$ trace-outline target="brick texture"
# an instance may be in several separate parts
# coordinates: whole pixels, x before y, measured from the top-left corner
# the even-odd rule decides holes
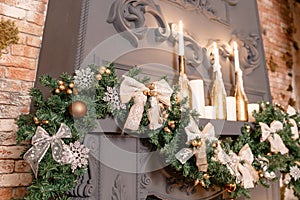
[[[24,151],[25,147],[28,143],[22,141],[21,145],[17,145],[16,136],[17,127],[14,120],[21,114],[29,113],[30,101],[29,91],[35,81],[35,77],[41,44],[47,6],[49,0],[0,0],[0,18],[14,21],[19,30],[19,39],[18,44],[10,46],[7,51],[0,58],[0,200],[23,199],[26,193],[26,188],[32,181],[32,175],[30,167],[28,163],[21,159],[20,155]]]
[[[292,70],[292,66],[290,66],[292,58],[291,54],[292,50],[292,36],[291,32],[292,24],[291,25],[292,19],[291,6],[287,1],[277,0],[257,0],[260,19],[263,36],[264,47],[267,63],[269,74],[270,88],[272,96],[273,101],[281,104],[287,106],[290,99],[293,93],[287,90],[292,83],[292,77],[288,75]]]

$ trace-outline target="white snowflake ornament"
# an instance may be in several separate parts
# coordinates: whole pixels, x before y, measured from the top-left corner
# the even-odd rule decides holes
[[[70,143],[70,149],[72,153],[73,157],[72,161],[71,162],[71,167],[73,173],[75,171],[75,169],[84,167],[88,165],[88,157],[89,149],[82,144],[81,145],[79,141],[75,141],[74,143]]]
[[[85,69],[75,70],[74,82],[77,88],[78,87],[80,89],[87,89],[92,86],[95,81],[95,79],[94,72],[89,68],[83,68]]]
[[[294,167],[290,167],[290,176],[294,178],[296,182],[300,177],[300,169],[296,166],[292,166]]]
[[[105,96],[103,97],[103,101],[107,102],[112,106],[113,110],[118,110],[127,108],[126,107],[124,103],[123,105],[120,101],[120,98],[118,93],[117,88],[107,87],[107,92],[105,92]]]

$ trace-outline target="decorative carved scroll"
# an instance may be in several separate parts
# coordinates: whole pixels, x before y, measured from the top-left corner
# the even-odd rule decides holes
[[[249,35],[243,34],[238,34],[237,37],[240,41],[240,51],[239,49],[240,55],[239,53],[241,66],[244,70],[244,73],[247,75],[251,74],[256,68],[258,68],[261,62],[261,57],[258,50],[260,37],[256,34],[250,33]]]
[[[124,36],[129,40],[134,47],[138,47],[138,41],[144,38],[147,31],[147,28],[145,24],[146,20],[145,18],[145,14],[149,14],[153,16],[156,20],[158,26],[155,32],[156,36],[159,41],[164,41],[169,34],[169,28],[167,23],[163,16],[159,5],[155,4],[153,0],[115,0],[111,6],[107,22],[113,24],[115,28],[119,33],[124,32]]]
[[[128,200],[126,192],[126,190],[125,186],[122,182],[121,176],[122,175],[118,174],[115,179],[114,184],[112,188],[112,200]]]
[[[167,194],[171,194],[174,189],[174,188],[178,188],[181,192],[185,192],[188,196],[195,193],[196,191],[196,189],[193,183],[188,184],[183,180],[174,177],[170,177],[165,180],[167,181],[166,190]]]
[[[217,21],[223,24],[228,26],[230,22],[230,20],[228,12],[228,5],[233,6],[238,5],[236,4],[240,1],[238,0],[225,0],[221,2],[221,0],[220,0],[219,4],[223,2],[223,7],[222,12],[220,12],[220,8],[219,7],[217,8],[213,2],[209,0],[168,0],[168,1],[189,11],[198,11],[205,15],[208,19]],[[221,16],[219,13],[223,13]]]

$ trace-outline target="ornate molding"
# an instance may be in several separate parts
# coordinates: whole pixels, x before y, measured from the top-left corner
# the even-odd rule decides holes
[[[247,75],[251,74],[254,70],[260,66],[261,61],[261,57],[258,49],[259,45],[260,38],[258,34],[256,34],[250,33],[249,35],[243,34],[239,34],[236,36],[240,42],[239,41],[241,49],[239,50],[240,54],[239,53],[241,66],[244,70],[244,73]]]
[[[166,193],[169,194],[173,192],[174,190],[174,188],[178,188],[181,192],[185,192],[188,196],[192,194],[196,193],[197,190],[196,189],[193,183],[187,183],[181,179],[180,179],[173,177],[170,177],[166,178],[166,180],[167,185],[166,186]]]
[[[158,36],[156,40],[163,41],[168,37],[170,31],[167,23],[158,4],[155,4],[153,0],[115,0],[112,5],[110,9],[109,14],[107,21],[108,23],[112,23],[117,31],[120,33],[124,32],[124,36],[129,40],[134,47],[138,47],[138,41],[143,39],[148,29],[145,24],[145,15],[148,14],[152,15],[156,19],[157,27],[155,31],[155,35]]]
[[[230,22],[230,19],[228,11],[228,6],[235,6],[238,4],[239,0],[224,0],[219,2],[224,4],[222,10],[209,0],[168,0],[169,2],[181,7],[182,8],[189,11],[196,11],[200,12],[208,18],[208,19],[217,21],[225,25],[229,26]],[[220,13],[224,13],[221,16]]]
[[[115,200],[128,200],[127,194],[126,192],[126,188],[122,181],[121,176],[122,175],[118,174],[115,179],[114,184],[112,188],[112,198],[110,199]]]

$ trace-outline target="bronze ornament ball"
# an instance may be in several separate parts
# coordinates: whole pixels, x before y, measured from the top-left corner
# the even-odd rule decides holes
[[[69,113],[70,113],[72,117],[77,118],[81,118],[85,116],[87,112],[87,107],[85,103],[81,101],[76,101],[72,103],[69,107]]]

